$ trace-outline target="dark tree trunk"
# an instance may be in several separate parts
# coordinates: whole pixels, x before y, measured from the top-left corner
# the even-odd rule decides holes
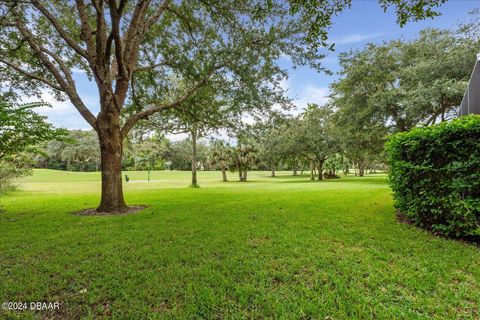
[[[364,169],[365,168],[361,167],[359,169],[359,176],[362,177],[364,176]]]
[[[127,210],[127,206],[124,200],[121,171],[122,149],[122,139],[120,129],[120,124],[119,117],[108,115],[110,116],[99,115],[99,126],[98,133],[101,155],[101,175],[102,179],[101,194],[101,201],[97,211],[100,212],[121,212]]]
[[[238,167],[239,179],[239,181],[243,181],[243,175],[242,168],[240,167]]]
[[[312,160],[310,164],[311,170],[311,180],[315,180],[314,165]]]
[[[243,173],[243,180],[242,181],[246,182],[247,180],[247,175],[248,169],[245,169]]]
[[[365,168],[365,164],[364,161],[360,161],[359,163],[358,161],[358,175],[361,177],[365,176],[364,175]]]
[[[228,181],[227,178],[226,171],[224,166],[221,167],[222,175],[222,180],[223,182],[227,182]]]
[[[196,187],[198,186],[197,179],[197,167],[196,169],[197,163],[197,133],[196,129],[193,129],[191,133],[192,137],[192,167],[191,165],[192,171],[192,181],[191,185],[192,187]]]
[[[323,167],[324,161],[322,160],[323,161],[319,161],[318,166],[318,180],[323,180]]]
[[[271,169],[271,177],[275,177],[276,175],[276,169],[274,164]]]

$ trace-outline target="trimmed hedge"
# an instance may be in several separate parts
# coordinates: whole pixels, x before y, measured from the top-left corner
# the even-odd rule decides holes
[[[413,129],[408,132],[396,134],[387,142],[386,148],[389,166],[389,179],[396,207],[411,221],[419,226],[447,236],[456,237],[480,237],[480,115],[470,115],[437,125]]]

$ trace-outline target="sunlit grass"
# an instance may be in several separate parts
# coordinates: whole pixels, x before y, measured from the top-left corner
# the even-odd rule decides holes
[[[414,227],[396,223],[390,192],[384,175],[369,175],[363,178],[345,177],[335,180],[311,182],[307,176],[292,177],[290,172],[280,172],[276,178],[270,178],[268,172],[250,172],[248,183],[236,182],[237,174],[230,174],[231,182],[223,183],[219,172],[199,172],[199,188],[190,188],[189,172],[151,172],[151,182],[146,182],[147,172],[128,172],[130,182],[124,184],[127,203],[149,206],[143,211],[128,216],[82,217],[71,213],[98,205],[100,185],[98,173],[77,173],[38,170],[23,183],[23,189],[0,199],[0,245],[0,301],[61,301],[61,311],[36,315],[64,318],[175,319],[195,318],[224,319],[256,318],[313,319],[407,318],[412,319],[476,319],[480,317],[480,251],[475,246],[435,237]],[[0,317],[33,318],[31,313],[1,311]]]

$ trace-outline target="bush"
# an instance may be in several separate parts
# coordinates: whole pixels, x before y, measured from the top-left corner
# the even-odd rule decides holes
[[[480,236],[480,115],[471,115],[437,125],[428,127],[417,128],[411,131],[394,135],[389,141],[386,146],[390,168],[389,173],[389,180],[392,188],[395,205],[410,221],[422,227],[447,236],[459,237]]]
[[[18,179],[26,175],[28,175],[32,172],[30,163],[28,159],[24,156],[19,156],[15,157],[9,157],[8,159],[0,160],[0,194],[16,189]]]

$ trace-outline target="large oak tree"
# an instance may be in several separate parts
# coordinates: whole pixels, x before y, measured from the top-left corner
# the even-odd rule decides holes
[[[282,54],[291,56],[294,63],[307,64],[318,68],[320,55],[317,49],[326,44],[326,27],[330,25],[332,16],[349,6],[350,1],[291,0],[286,2],[234,0],[215,1],[211,0],[140,0],[136,1],[120,0],[11,0],[0,2],[1,19],[0,50],[0,82],[14,96],[37,93],[48,87],[58,98],[68,99],[98,134],[101,152],[102,182],[102,195],[98,211],[113,212],[127,210],[123,195],[121,175],[122,141],[137,122],[163,110],[178,107],[197,90],[207,83],[212,75],[222,72],[231,80],[279,70],[275,62]],[[150,98],[122,123],[121,116],[125,104],[133,95],[132,84],[137,76],[150,77],[156,82],[162,84],[161,90],[152,90]],[[381,5],[395,4],[400,22],[434,15],[430,8],[445,0],[426,1],[422,0],[380,0]],[[95,116],[90,107],[80,95],[72,72],[77,69],[84,70],[95,84],[99,95],[100,112]],[[174,98],[165,99],[163,95],[169,90],[168,79],[179,72],[195,84]],[[201,68],[196,68],[202,60]]]

